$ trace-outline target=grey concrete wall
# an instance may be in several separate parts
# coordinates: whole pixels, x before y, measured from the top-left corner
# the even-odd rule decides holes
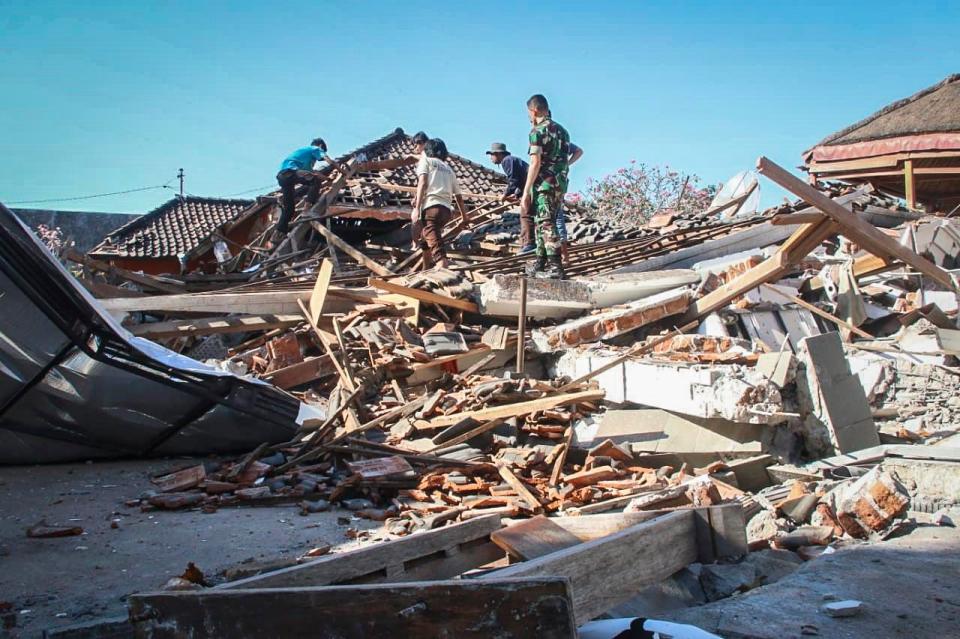
[[[34,209],[11,209],[30,229],[36,229],[39,224],[44,224],[50,227],[60,227],[64,240],[73,239],[77,249],[82,252],[87,252],[95,246],[111,232],[117,228],[139,217],[142,214],[131,214],[92,212]]]

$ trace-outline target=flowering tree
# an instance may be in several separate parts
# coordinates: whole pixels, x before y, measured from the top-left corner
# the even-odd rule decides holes
[[[682,174],[666,166],[649,166],[632,160],[629,167],[622,168],[600,180],[589,179],[582,200],[595,208],[599,218],[621,226],[634,227],[644,224],[655,214],[669,210],[683,214],[701,212],[707,208],[717,189],[712,184],[705,187],[699,186],[700,178],[692,174]]]
[[[37,225],[36,232],[38,237],[47,247],[53,254],[58,256],[63,248],[63,236],[60,227],[50,227],[42,223]]]

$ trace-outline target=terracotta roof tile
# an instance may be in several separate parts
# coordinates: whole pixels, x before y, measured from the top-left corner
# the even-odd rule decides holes
[[[189,253],[209,237],[212,233],[225,224],[236,219],[242,212],[253,204],[252,200],[209,198],[187,196],[182,200],[174,198],[152,211],[114,230],[97,246],[89,252],[93,255],[124,257],[146,257],[150,258],[171,257]]]

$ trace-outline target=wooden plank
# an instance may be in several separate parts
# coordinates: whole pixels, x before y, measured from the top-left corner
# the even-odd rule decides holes
[[[458,413],[437,417],[430,420],[428,428],[438,428],[452,425],[468,417],[480,421],[486,421],[524,415],[561,406],[583,402],[602,400],[606,394],[603,390],[588,390],[566,394],[558,394],[524,402],[494,406],[478,410]]]
[[[569,585],[564,579],[550,576],[533,579],[502,579],[414,582],[403,585],[394,584],[218,591],[144,593],[130,596],[129,606],[137,637],[144,639],[178,639],[189,637],[300,639],[304,637],[335,637],[339,639],[366,639],[370,637],[478,637],[566,639],[576,636]]]
[[[572,426],[566,429],[564,433],[563,442],[559,444],[562,448],[557,456],[552,469],[549,482],[549,486],[556,486],[559,482],[562,472],[569,450],[572,445],[574,430]]]
[[[778,279],[788,272],[793,263],[802,258],[819,243],[830,234],[832,225],[830,220],[825,219],[820,222],[802,225],[791,235],[774,255],[758,265],[742,273],[730,281],[692,303],[683,319],[687,321],[692,321],[725,306],[733,300],[763,283]]]
[[[295,326],[304,321],[300,314],[259,314],[228,317],[202,318],[187,320],[179,320],[149,323],[132,326],[128,329],[133,335],[151,338],[162,338],[262,331]]]
[[[261,314],[294,314],[299,312],[298,300],[307,299],[313,294],[310,290],[294,290],[249,292],[158,295],[134,298],[116,298],[99,300],[100,305],[109,312],[150,311]],[[356,300],[365,303],[377,302],[376,296],[369,290],[352,289],[348,292],[340,288],[331,287],[327,293],[328,299],[325,305],[325,312],[351,311]],[[338,298],[335,303],[330,297]]]
[[[377,275],[386,276],[394,275],[391,270],[373,260],[360,251],[343,240],[321,223],[316,221],[311,222],[312,227],[324,237],[330,245],[334,246]]]
[[[263,378],[279,388],[287,389],[296,387],[336,373],[335,369],[328,354],[316,357],[309,357],[298,363],[274,371]]]
[[[503,419],[492,419],[472,429],[443,442],[424,452],[429,453],[454,446],[467,441],[486,432],[495,428],[503,423]]]
[[[658,511],[642,511],[629,513],[622,512],[574,516],[552,517],[551,521],[584,542],[602,538],[665,514]]]
[[[303,315],[308,321],[324,347],[328,358],[335,368],[343,386],[349,392],[355,391],[356,387],[353,383],[352,379],[344,368],[343,365],[333,351],[330,339],[313,322],[309,311],[303,301],[297,300]]]
[[[817,212],[809,213],[797,213],[777,215],[770,219],[770,223],[776,226],[783,225],[811,224],[820,222],[824,219],[823,215]]]
[[[478,307],[474,303],[427,291],[404,286],[376,278],[370,278],[368,281],[369,285],[381,290],[406,296],[421,300],[423,302],[454,308],[474,313],[478,313]]]
[[[713,553],[716,558],[732,557],[744,555],[748,552],[748,545],[743,508],[738,504],[726,504],[706,509],[709,515]]]
[[[557,524],[553,519],[540,515],[490,533],[490,540],[503,549],[513,557],[522,560],[528,560],[540,557],[581,543],[581,539]]]
[[[760,157],[757,166],[759,172],[821,211],[842,227],[844,234],[860,244],[863,248],[880,257],[891,257],[899,260],[951,290],[957,290],[950,274],[931,262],[911,251],[877,229],[873,225],[836,203],[816,189],[797,178],[767,158]]]
[[[484,539],[501,527],[500,516],[490,515],[425,532],[359,549],[322,557],[314,561],[219,585],[218,589],[272,588],[327,585],[341,583],[362,578],[385,571],[390,567],[402,569],[407,565],[430,555],[459,547],[479,539]],[[446,576],[453,577],[460,573],[452,573]]]
[[[360,425],[352,427],[348,424],[347,430],[330,441],[328,445],[332,445],[345,439],[379,426],[389,423],[397,419],[411,415],[421,408],[428,398],[426,395],[422,397],[402,406],[397,407],[374,419]]]
[[[330,260],[324,259],[321,263],[313,290],[309,300],[309,311],[313,324],[318,324],[322,311],[333,270],[333,266]]]
[[[575,617],[579,625],[602,614],[615,606],[628,600],[645,588],[662,580],[697,560],[694,513],[688,510],[675,512],[631,527],[614,534],[492,572],[488,578],[508,578],[550,576],[560,576],[569,578],[572,590]]]
[[[538,513],[542,511],[542,505],[540,501],[514,473],[505,465],[501,463],[497,463],[497,468],[500,475],[527,504],[534,513]]]
[[[909,159],[904,161],[903,171],[905,192],[905,198],[908,208],[915,209],[917,204],[913,164],[913,160]]]
[[[115,274],[127,280],[157,291],[176,294],[183,293],[185,288],[181,285],[173,284],[158,277],[148,275],[127,270],[82,254],[72,247],[68,247],[62,254],[65,258],[76,263],[82,264],[91,269],[110,274]]]

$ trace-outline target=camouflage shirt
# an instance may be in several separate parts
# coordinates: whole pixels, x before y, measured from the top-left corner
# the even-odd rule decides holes
[[[529,151],[531,155],[541,155],[541,163],[539,172],[534,183],[534,191],[558,191],[565,193],[568,186],[570,140],[568,132],[559,124],[547,117],[532,128],[529,137]]]

